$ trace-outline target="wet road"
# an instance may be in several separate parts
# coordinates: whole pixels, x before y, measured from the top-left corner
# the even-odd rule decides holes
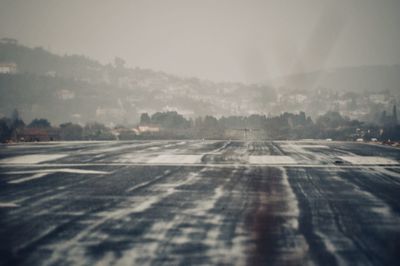
[[[0,146],[0,264],[5,265],[398,265],[400,257],[400,149],[359,143],[326,142],[149,141],[137,142],[78,142]]]

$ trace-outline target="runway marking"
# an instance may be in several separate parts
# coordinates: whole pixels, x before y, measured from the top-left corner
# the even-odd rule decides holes
[[[305,144],[299,144],[301,145],[296,145],[302,148],[310,148],[325,149],[330,149],[330,147],[325,145],[315,145],[309,144],[311,145]]]
[[[150,146],[159,145],[164,143],[159,141],[158,141],[156,142],[143,142],[145,143],[139,142],[135,142],[128,145],[121,145],[124,144],[119,142],[113,143],[104,142],[106,143],[104,144],[111,144],[115,146],[101,146],[97,149],[95,149],[83,152],[82,154],[105,154],[113,152],[120,152],[120,151],[128,149],[143,148]],[[116,147],[115,144],[119,144]]]
[[[161,150],[162,147],[149,147],[151,148],[147,148],[147,150],[158,151],[156,150]]]
[[[33,175],[26,177],[9,181],[8,180],[8,184],[18,184],[22,183],[41,178],[48,175],[48,174],[55,173],[68,173],[89,174],[109,174],[110,172],[91,170],[78,169],[62,168],[58,168],[54,169],[40,169],[34,170],[18,171],[14,171],[6,172],[5,174],[11,175],[16,174],[33,174]]]
[[[31,176],[19,179],[14,180],[7,182],[10,184],[17,184],[26,182],[31,180],[38,179],[47,175],[49,174],[47,173],[39,173],[35,174]]]
[[[191,164],[177,163],[155,163],[135,162],[127,163],[123,162],[119,163],[109,162],[111,163],[89,163],[85,164],[81,163],[55,164],[22,164],[17,166],[20,167],[30,168],[45,167],[86,167],[91,166],[95,167],[102,166],[150,166],[166,166],[197,167],[203,167],[224,168],[247,167],[279,167],[308,168],[330,168],[351,169],[355,169],[370,168],[372,165],[374,168],[381,169],[383,168],[388,169],[400,169],[400,164],[378,165],[373,165],[369,164],[365,165],[347,165],[325,164],[303,164],[305,163],[297,164],[299,163],[293,164],[259,164],[237,163],[195,163]],[[15,168],[16,165],[10,164],[8,165],[1,165],[1,167]],[[103,172],[102,173],[107,174],[110,172]],[[35,171],[35,173],[39,172],[39,171]],[[44,171],[46,170],[39,170]]]
[[[18,171],[14,171],[6,172],[6,174],[22,174],[41,173],[53,173],[57,172],[70,173],[89,174],[108,174],[111,172],[92,170],[77,169],[67,168],[57,168],[53,169],[46,169],[34,170]],[[86,164],[81,164],[84,165]]]
[[[12,202],[0,202],[0,208],[14,208],[19,207],[19,205]]]
[[[153,163],[159,163],[174,164],[178,162],[178,163],[185,164],[189,164],[200,163],[201,161],[202,155],[158,155],[157,157],[153,158],[148,161],[150,164]]]
[[[354,165],[399,165],[399,162],[396,161],[392,159],[382,157],[372,156],[339,156],[339,158],[345,161],[349,162]]]
[[[3,159],[0,160],[0,164],[37,164],[42,162],[54,160],[62,158],[67,156],[67,154],[30,154],[32,155],[28,155],[16,156],[12,157]]]
[[[261,165],[276,164],[278,165],[283,164],[296,164],[296,161],[292,158],[289,156],[283,156],[267,155],[264,155],[260,156],[249,156],[249,160],[248,160],[250,164],[263,164]]]

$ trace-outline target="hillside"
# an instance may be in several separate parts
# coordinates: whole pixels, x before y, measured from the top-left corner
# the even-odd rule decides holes
[[[282,86],[291,89],[310,91],[323,88],[326,89],[333,89],[337,91],[344,92],[374,93],[386,90],[395,93],[400,93],[400,65],[386,66],[368,66],[346,67],[330,69],[325,71],[322,70],[308,73],[303,73],[287,76],[271,81],[271,84],[277,87]]]
[[[94,120],[109,123],[134,123],[142,112],[150,112],[172,110],[177,111],[187,116],[197,116],[211,114],[224,115],[250,112],[261,112],[265,107],[265,103],[273,100],[275,96],[273,89],[264,86],[248,85],[236,83],[218,83],[192,78],[182,78],[160,72],[139,68],[131,69],[124,66],[123,60],[117,58],[113,64],[104,65],[83,56],[69,55],[61,56],[53,54],[41,48],[29,48],[18,44],[0,43],[0,63],[13,62],[17,65],[18,73],[14,75],[0,75],[0,91],[2,95],[0,113],[7,114],[17,107],[26,119],[32,119],[36,117],[49,117],[55,124],[63,121],[84,122]]]
[[[0,42],[0,64],[14,62],[17,67],[17,74],[0,74],[0,115],[9,115],[13,109],[17,108],[26,122],[39,117],[44,117],[56,124],[68,121],[80,123],[95,121],[111,124],[127,123],[132,124],[138,121],[140,114],[144,112],[153,113],[159,111],[176,111],[188,117],[194,117],[207,115],[222,116],[232,115],[269,114],[275,115],[284,112],[293,112],[304,111],[313,117],[330,110],[335,110],[353,118],[369,120],[373,119],[384,110],[390,110],[391,106],[399,102],[400,66],[378,66],[345,68],[294,75],[271,81],[269,85],[230,83],[220,83],[194,78],[184,78],[147,69],[125,67],[124,61],[118,58],[111,64],[105,65],[84,56],[74,55],[56,55],[42,48],[30,48],[16,43]]]

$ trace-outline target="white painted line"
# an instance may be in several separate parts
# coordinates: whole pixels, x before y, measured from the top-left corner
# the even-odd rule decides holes
[[[105,144],[110,144],[115,146],[105,146],[107,147],[102,146],[98,147],[98,149],[91,150],[83,152],[82,154],[103,154],[130,149],[140,148],[144,148],[148,146],[160,145],[164,143],[160,141],[156,141],[158,142],[150,142],[145,143],[139,142],[135,142],[128,145],[127,144],[123,145],[122,144],[121,142],[113,142],[115,143],[109,142],[105,142]]]
[[[18,207],[20,206],[12,202],[6,203],[8,202],[0,202],[0,208],[13,208]]]
[[[158,157],[152,158],[147,162],[151,164],[154,163],[158,163],[175,164],[173,163],[188,164],[201,163],[201,161],[202,155],[159,155]]]
[[[34,154],[30,155],[16,156],[14,157],[2,159],[0,160],[0,164],[37,164],[42,162],[54,160],[62,158],[67,156],[67,154]]]
[[[147,150],[152,150],[156,151],[161,149],[163,147],[149,147],[151,148],[147,148]]]
[[[48,175],[48,173],[39,173],[35,174],[31,176],[27,177],[14,180],[7,182],[10,184],[17,184],[26,182],[31,180],[38,179],[44,176]]]
[[[330,149],[330,147],[325,145],[315,145],[309,144],[311,145],[306,144],[302,144],[300,145],[296,145],[302,148],[308,148],[323,149]]]
[[[28,167],[32,168],[45,167],[73,167],[102,166],[109,167],[132,166],[132,167],[139,166],[164,166],[201,167],[226,168],[249,167],[259,167],[263,166],[262,164],[258,165],[257,164],[241,163],[195,163],[191,164],[177,163],[153,163],[137,162],[139,163],[131,162],[127,163],[123,162],[103,162],[101,163],[78,163],[56,164],[18,165],[18,167]],[[264,166],[280,166],[298,168],[332,168],[353,169],[357,169],[368,168],[371,166],[365,165],[348,165],[326,164],[318,164],[312,163],[308,164],[295,162],[295,164],[269,164]],[[395,165],[374,165],[374,168],[381,169],[400,169],[400,163]],[[15,165],[1,165],[1,167],[15,168]],[[41,171],[22,171],[26,173],[32,173],[39,172]],[[100,172],[103,174],[108,174],[111,172]],[[6,172],[9,173],[18,173],[16,172]]]
[[[91,170],[77,169],[64,168],[60,169],[55,169],[59,171],[56,172],[72,173],[85,174],[109,174],[109,172],[103,171]]]
[[[62,168],[55,168],[53,169],[42,169],[34,170],[18,171],[14,171],[6,172],[6,174],[26,174],[43,173],[47,174],[50,173],[54,173],[58,172],[69,173],[88,174],[108,174],[110,173],[105,171],[87,170],[82,169]]]
[[[392,159],[382,157],[372,156],[339,156],[339,158],[345,161],[349,162],[354,165],[399,165],[399,162],[396,161]]]
[[[268,155],[265,155],[261,156],[249,156],[249,163],[252,164],[296,164],[296,161],[292,158],[289,156],[280,156]]]

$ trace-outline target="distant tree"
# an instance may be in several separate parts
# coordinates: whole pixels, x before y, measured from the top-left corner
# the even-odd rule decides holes
[[[279,116],[273,117],[268,118],[266,124],[266,131],[268,135],[268,137],[275,139],[288,139],[289,137],[290,129],[289,120],[289,116],[288,112],[283,114]]]
[[[196,127],[196,134],[198,138],[216,139],[223,138],[224,133],[224,129],[223,128],[219,123],[219,122],[215,117],[211,116],[206,116],[201,122],[197,120]]]
[[[222,117],[219,121],[220,125],[224,127],[224,128],[235,129],[243,128],[247,126],[247,118],[240,116],[229,116],[227,117]]]
[[[167,129],[180,129],[189,128],[191,123],[187,120],[181,115],[174,111],[171,112],[158,112],[152,115],[151,117],[151,121],[152,123],[160,126]]]
[[[111,130],[104,125],[100,123],[87,123],[83,129],[83,138],[89,140],[111,140],[115,139],[115,137],[111,132]]]
[[[19,119],[12,122],[12,128],[17,131],[23,129],[25,126],[25,124],[23,120],[21,119]]]
[[[135,134],[136,133],[130,130],[128,130],[120,132],[119,136],[119,140],[132,140],[137,139],[137,135]]]
[[[380,122],[383,126],[384,125],[388,124],[388,120],[387,115],[385,110],[383,111],[382,112],[380,118]]]
[[[18,109],[14,109],[11,115],[11,118],[4,117],[0,119],[0,142],[9,141],[7,140],[12,140],[16,141],[19,133],[20,132],[24,129],[25,125],[24,121],[19,117]]]
[[[20,118],[19,111],[16,109],[15,108],[12,112],[11,116],[11,120],[13,123],[19,120],[20,120]]]
[[[4,117],[0,119],[0,142],[4,142],[9,139],[11,138],[12,134],[12,124],[11,119]]]
[[[396,126],[391,125],[393,126],[385,126],[382,133],[381,138],[382,140],[387,141],[389,140],[394,141],[399,141],[400,139],[400,125],[394,125]]]
[[[69,123],[65,123],[60,125],[60,136],[62,140],[81,140],[83,136],[83,129],[80,125],[76,124]]]
[[[254,128],[252,129],[257,129],[264,128],[266,123],[266,117],[263,115],[259,115],[253,114],[246,118],[246,122],[247,126],[245,127]]]
[[[140,117],[140,124],[148,124],[151,122],[150,115],[149,117],[148,113],[142,113]]]
[[[317,118],[317,119],[316,123],[318,127],[323,128],[337,128],[346,124],[346,120],[337,112],[334,112],[330,111],[323,115]]]
[[[31,123],[27,126],[29,127],[32,128],[50,128],[51,126],[50,122],[46,119],[40,118],[42,119],[33,119]]]

